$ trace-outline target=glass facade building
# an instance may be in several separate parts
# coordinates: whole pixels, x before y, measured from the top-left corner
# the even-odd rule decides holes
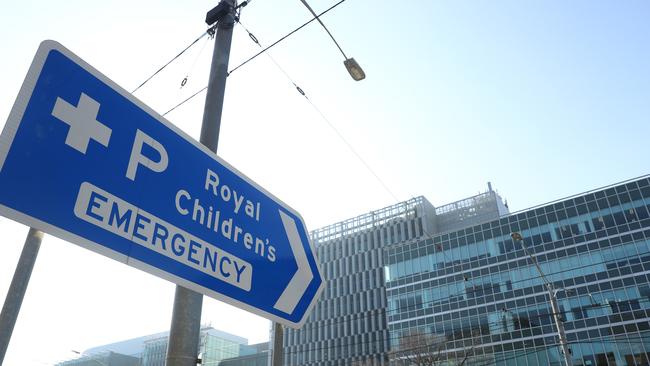
[[[197,355],[201,353],[202,365],[213,366],[218,366],[222,360],[254,352],[254,351],[247,348],[247,339],[240,337],[209,327],[201,329],[199,347]],[[169,340],[169,334],[163,336],[147,340],[144,344],[144,349],[142,353],[142,366],[165,366],[167,347]]]
[[[650,178],[644,177],[494,219],[420,237],[385,247],[384,252],[387,310],[391,364],[412,364],[427,357],[445,365],[561,365],[562,361],[548,293],[543,278],[521,245],[537,260],[546,278],[558,289],[557,297],[574,365],[596,366],[649,365],[650,351]],[[524,243],[511,240],[513,231],[521,234]]]
[[[56,365],[65,366],[80,365],[78,366],[103,364],[107,366],[165,366],[169,332],[162,332],[96,347],[86,350],[79,358],[62,362]],[[224,332],[208,326],[201,329],[199,347],[197,355],[201,354],[202,365],[211,366],[218,366],[223,360],[240,356],[256,354],[262,345],[248,345],[247,339]]]
[[[240,352],[240,356],[226,359],[219,362],[218,366],[269,366],[271,361],[270,356],[271,354],[268,342],[261,343],[247,346],[242,345]]]
[[[137,357],[130,356],[110,351],[106,351],[97,354],[87,355],[74,359],[62,362],[56,364],[56,366],[95,366],[99,365],[106,366],[141,366],[140,359]]]

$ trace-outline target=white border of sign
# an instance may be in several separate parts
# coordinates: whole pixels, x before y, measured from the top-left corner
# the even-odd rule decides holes
[[[52,40],[45,40],[40,45],[19,92],[0,137],[0,172],[30,99],[47,57],[50,51],[57,50],[72,60],[88,72],[109,86],[115,91],[135,104],[177,134],[250,184],[300,219],[307,237],[312,254],[322,281],[306,311],[299,322],[295,323],[198,285],[115,251],[96,243],[0,204],[0,214],[14,220],[90,250],[167,280],[281,324],[294,328],[299,328],[304,324],[324,289],[325,281],[317,258],[315,249],[306,229],[302,216],[279,199],[261,187],[231,165],[220,158],[206,147],[199,143],[124,89],[60,44]]]

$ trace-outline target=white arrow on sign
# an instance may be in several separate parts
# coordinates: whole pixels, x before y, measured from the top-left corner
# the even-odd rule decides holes
[[[275,309],[291,314],[306,290],[313,278],[304,248],[296,226],[295,220],[280,210],[279,212],[293,253],[297,263],[298,269],[281,295],[274,305]]]

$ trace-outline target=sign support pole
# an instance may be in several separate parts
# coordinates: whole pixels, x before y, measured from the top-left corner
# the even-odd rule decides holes
[[[200,142],[216,154],[217,150],[225,89],[226,79],[228,75],[228,66],[234,23],[234,9],[236,4],[236,0],[221,0],[230,4],[230,10],[218,22],[208,85],[200,138]],[[175,295],[166,360],[166,366],[195,366],[197,362],[197,355],[199,346],[200,328],[203,295],[177,284]]]
[[[274,334],[273,339],[272,362],[271,366],[283,366],[283,328],[281,324],[273,322],[273,328]]]
[[[22,303],[40,247],[43,236],[42,232],[33,228],[30,228],[13,277],[0,316],[0,346],[0,365],[2,365],[11,337]]]

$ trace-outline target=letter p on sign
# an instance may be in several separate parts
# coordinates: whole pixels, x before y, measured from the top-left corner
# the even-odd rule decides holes
[[[155,172],[162,172],[168,167],[168,155],[163,145],[138,129],[135,138],[129,160],[128,169],[127,167],[126,177],[134,181],[138,166],[142,165]],[[160,157],[159,161],[154,161],[142,154],[142,150],[143,144],[146,144],[158,152]]]

